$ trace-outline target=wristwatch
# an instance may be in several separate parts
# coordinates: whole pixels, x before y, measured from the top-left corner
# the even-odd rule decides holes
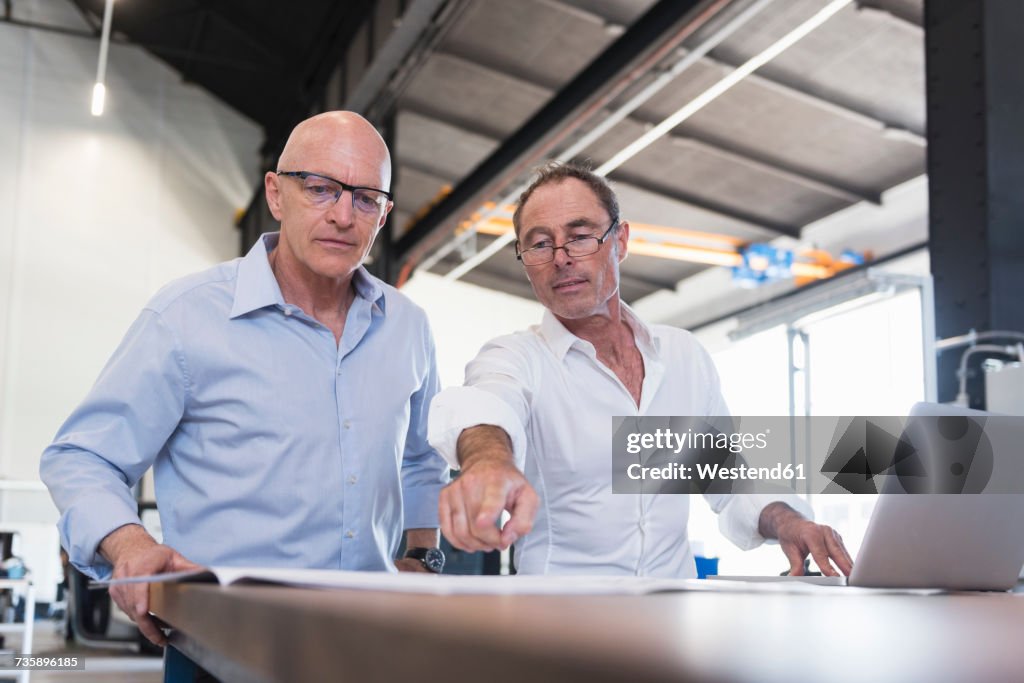
[[[420,561],[427,570],[438,575],[442,572],[445,562],[445,554],[438,548],[433,547],[427,548],[419,547],[417,548],[409,548],[404,555],[405,558],[415,559]]]

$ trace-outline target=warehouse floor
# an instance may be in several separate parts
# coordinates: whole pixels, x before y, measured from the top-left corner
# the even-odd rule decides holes
[[[29,678],[30,683],[54,683],[58,682],[81,683],[158,683],[163,680],[162,671],[162,660],[158,657],[146,657],[127,650],[87,648],[73,643],[67,644],[59,624],[51,621],[37,621],[34,632],[33,655],[42,657],[73,656],[84,658],[85,671],[32,671]],[[11,634],[6,637],[5,649],[16,651],[20,650],[21,640],[19,635]],[[0,682],[19,680],[6,673],[0,675]]]

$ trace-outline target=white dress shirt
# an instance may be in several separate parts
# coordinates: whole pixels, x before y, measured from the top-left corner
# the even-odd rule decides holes
[[[462,430],[480,424],[500,426],[510,435],[517,464],[540,496],[540,505],[532,531],[516,543],[516,567],[520,574],[611,574],[672,577],[695,577],[695,565],[687,534],[690,495],[612,494],[612,416],[728,415],[711,357],[688,331],[663,325],[646,326],[623,304],[623,315],[632,329],[645,369],[639,408],[617,376],[597,358],[594,345],[572,334],[547,310],[540,325],[490,341],[467,366],[465,386],[445,389],[430,404],[428,437],[432,445],[455,468],[459,468],[455,446]],[[719,516],[720,531],[740,548],[751,549],[765,541],[757,529],[761,509],[773,500],[784,500],[811,519],[810,506],[795,496],[705,494],[705,498]]]

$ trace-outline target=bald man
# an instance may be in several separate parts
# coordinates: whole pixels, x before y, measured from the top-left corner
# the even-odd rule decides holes
[[[58,526],[72,564],[93,578],[127,577],[213,565],[376,570],[439,571],[437,497],[448,476],[447,466],[426,441],[426,408],[438,389],[433,339],[423,312],[399,292],[370,275],[362,265],[391,208],[389,152],[383,140],[367,121],[351,112],[329,112],[300,123],[288,139],[276,171],[265,174],[266,199],[281,232],[262,235],[246,256],[168,284],[143,309],[81,406],[74,411],[42,456],[40,472],[62,514]],[[157,543],[141,526],[131,489],[153,465],[164,544]],[[148,614],[148,595],[144,583],[113,587],[111,595],[155,644],[165,639]],[[394,562],[404,528],[410,554]]]

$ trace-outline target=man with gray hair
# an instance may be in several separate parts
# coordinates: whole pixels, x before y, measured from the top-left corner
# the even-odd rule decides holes
[[[432,336],[423,311],[361,266],[392,207],[390,157],[383,139],[364,118],[350,112],[328,112],[299,123],[288,139],[276,170],[265,175],[266,200],[281,232],[262,235],[246,256],[168,284],[150,301],[123,340],[83,403],[72,413],[42,457],[40,472],[61,512],[60,533],[73,565],[92,577],[126,577],[192,568],[193,564],[367,570],[438,571],[437,499],[448,469],[426,440],[426,409],[439,387]],[[112,596],[153,643],[166,641],[149,614],[146,584],[129,584],[111,588]],[[158,543],[141,527],[131,489],[153,465],[164,544]],[[394,563],[404,528],[410,554]]]
[[[536,295],[546,309],[541,325],[490,341],[467,367],[465,385],[442,391],[431,404],[430,443],[462,474],[440,494],[441,529],[454,546],[473,551],[505,548],[516,542],[516,563],[519,573],[609,574],[694,577],[694,558],[687,539],[689,496],[658,494],[613,495],[611,484],[610,418],[617,415],[723,416],[728,414],[711,358],[690,333],[674,327],[644,324],[619,297],[619,264],[626,256],[630,225],[620,217],[617,199],[605,180],[582,166],[555,164],[545,167],[521,197],[513,218],[517,252]],[[836,531],[810,521],[810,508],[797,496],[706,494],[724,534],[742,548],[752,548],[768,539],[778,539],[794,574],[802,574],[808,552],[825,574],[849,573],[853,563]],[[503,509],[512,515],[502,529],[496,526]]]

